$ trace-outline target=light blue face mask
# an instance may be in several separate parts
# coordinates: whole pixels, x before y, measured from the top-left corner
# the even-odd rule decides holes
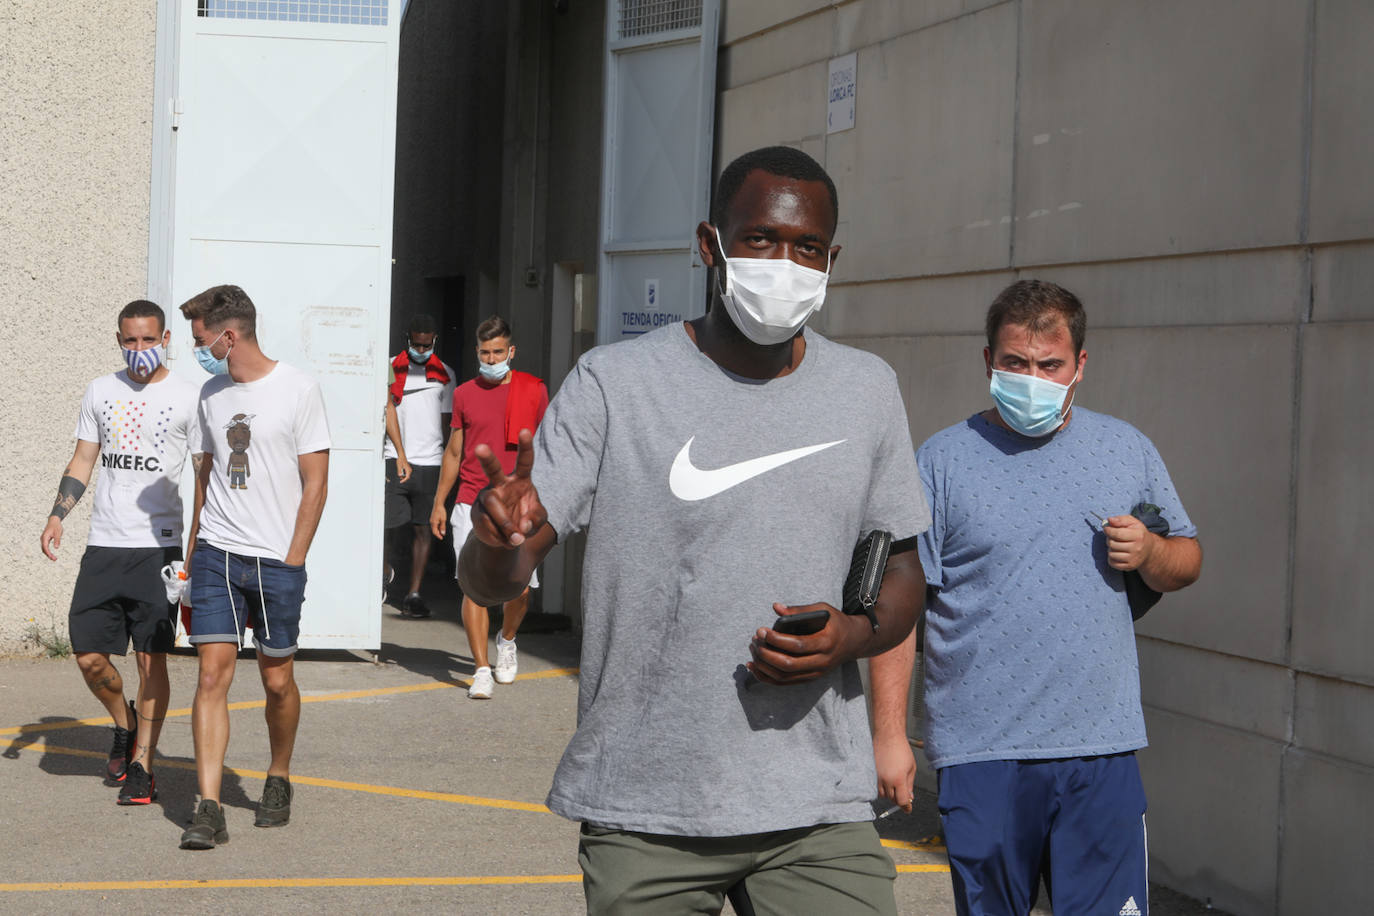
[[[412,363],[416,365],[426,365],[435,351],[432,347],[426,350],[418,350],[414,347],[408,347],[408,354]]]
[[[213,375],[222,375],[228,373],[228,350],[223,358],[215,358],[210,350],[225,332],[223,331],[209,345],[193,348],[193,352],[199,364],[204,370]]]
[[[1015,431],[1028,437],[1039,438],[1050,434],[1059,428],[1072,403],[1072,398],[1065,399],[1071,385],[1063,385],[1032,375],[993,370],[990,386],[990,393],[1003,420]]]
[[[493,364],[481,363],[479,366],[480,373],[484,379],[490,382],[498,382],[508,374],[509,370],[509,359]]]

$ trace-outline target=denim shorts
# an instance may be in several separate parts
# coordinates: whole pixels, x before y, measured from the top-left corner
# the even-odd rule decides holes
[[[292,566],[275,559],[234,554],[198,540],[192,555],[190,596],[192,609],[189,643],[242,643],[246,627],[252,627],[257,652],[270,657],[288,657],[296,652],[301,611],[307,578],[304,566]]]

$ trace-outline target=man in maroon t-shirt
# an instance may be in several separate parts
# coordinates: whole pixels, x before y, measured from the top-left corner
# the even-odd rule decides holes
[[[517,440],[521,429],[535,430],[550,401],[544,383],[535,376],[509,369],[515,352],[511,329],[504,319],[494,316],[481,323],[476,331],[480,375],[458,386],[453,396],[452,431],[443,455],[430,521],[433,534],[442,540],[447,522],[445,500],[456,482],[459,487],[452,515],[454,549],[460,552],[471,528],[470,514],[473,501],[488,481],[474,452],[477,445],[485,443],[492,449],[507,473],[513,472],[517,454]],[[528,607],[529,589],[503,606],[503,625],[497,640],[497,658],[494,675],[488,663],[488,610],[463,596],[462,616],[476,670],[468,692],[469,698],[490,699],[495,683],[510,684],[517,674],[517,656],[514,638]],[[538,588],[537,573],[529,585]]]

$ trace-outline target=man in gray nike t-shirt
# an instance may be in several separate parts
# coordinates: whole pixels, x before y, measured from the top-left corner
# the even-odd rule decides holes
[[[837,215],[834,185],[816,161],[794,149],[771,148],[744,155],[722,173],[710,222],[697,227],[701,257],[714,270],[708,315],[586,354],[563,383],[533,441],[524,434],[516,470],[507,477],[489,451],[478,450],[491,483],[473,506],[474,530],[459,559],[463,592],[488,605],[514,596],[556,540],[587,530],[583,583],[584,626],[578,728],[556,772],[547,804],[558,814],[583,822],[580,856],[589,911],[662,913],[719,910],[728,887],[770,912],[895,912],[892,863],[877,841],[869,801],[877,794],[873,747],[856,660],[900,644],[912,626],[925,583],[914,541],[930,524],[895,374],[875,356],[830,342],[802,326],[823,300]],[[896,541],[877,605],[877,624],[836,611],[855,542],[875,528],[890,531]],[[778,616],[813,610],[830,615],[816,635],[788,636],[772,628]]]

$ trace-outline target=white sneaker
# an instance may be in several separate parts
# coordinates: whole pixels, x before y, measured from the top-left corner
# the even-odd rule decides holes
[[[514,640],[506,641],[498,637],[497,644],[497,658],[495,668],[495,681],[503,685],[512,683],[516,678],[518,667],[516,644]]]
[[[468,692],[468,697],[472,699],[489,699],[493,696],[494,684],[490,667],[482,667],[477,670],[471,682]]]

